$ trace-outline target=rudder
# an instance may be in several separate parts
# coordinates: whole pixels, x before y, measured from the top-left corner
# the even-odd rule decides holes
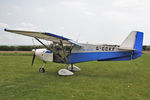
[[[134,48],[135,49],[140,52],[142,52],[143,44],[143,32],[139,32],[137,31],[135,43]]]
[[[137,31],[136,38],[134,46],[135,51],[133,53],[132,59],[135,59],[141,56],[142,56],[143,43],[143,39],[144,33],[142,32]]]

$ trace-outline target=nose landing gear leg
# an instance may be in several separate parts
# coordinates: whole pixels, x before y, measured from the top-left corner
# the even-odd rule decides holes
[[[45,60],[43,65],[39,70],[39,72],[44,73],[45,71],[44,67],[46,66],[46,63]]]

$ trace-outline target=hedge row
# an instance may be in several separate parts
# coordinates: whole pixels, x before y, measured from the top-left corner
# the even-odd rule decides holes
[[[32,49],[34,49],[37,48],[35,49],[39,48],[43,48],[43,46],[0,46],[0,51],[32,51]]]
[[[144,44],[143,49],[145,51],[150,51],[150,46],[145,46]]]

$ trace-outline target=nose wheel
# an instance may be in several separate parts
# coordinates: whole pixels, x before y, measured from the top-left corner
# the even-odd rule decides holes
[[[44,67],[46,66],[46,63],[45,60],[43,65],[39,70],[39,72],[44,73],[45,71]]]
[[[44,68],[40,68],[39,71],[39,72],[44,73],[45,71],[45,69]]]

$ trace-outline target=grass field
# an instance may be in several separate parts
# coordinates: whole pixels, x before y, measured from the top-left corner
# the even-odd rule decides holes
[[[41,61],[35,58],[35,63],[33,67],[31,65],[32,56],[28,55],[16,54],[18,55],[1,54],[0,57],[0,100],[149,100],[150,98],[150,54],[145,54],[140,58],[136,60],[130,61],[106,62],[90,62],[75,64],[82,69],[80,72],[76,72],[74,76],[58,76],[57,73],[58,70],[64,67],[65,65],[48,62],[45,73],[39,73],[38,70],[42,65]]]

